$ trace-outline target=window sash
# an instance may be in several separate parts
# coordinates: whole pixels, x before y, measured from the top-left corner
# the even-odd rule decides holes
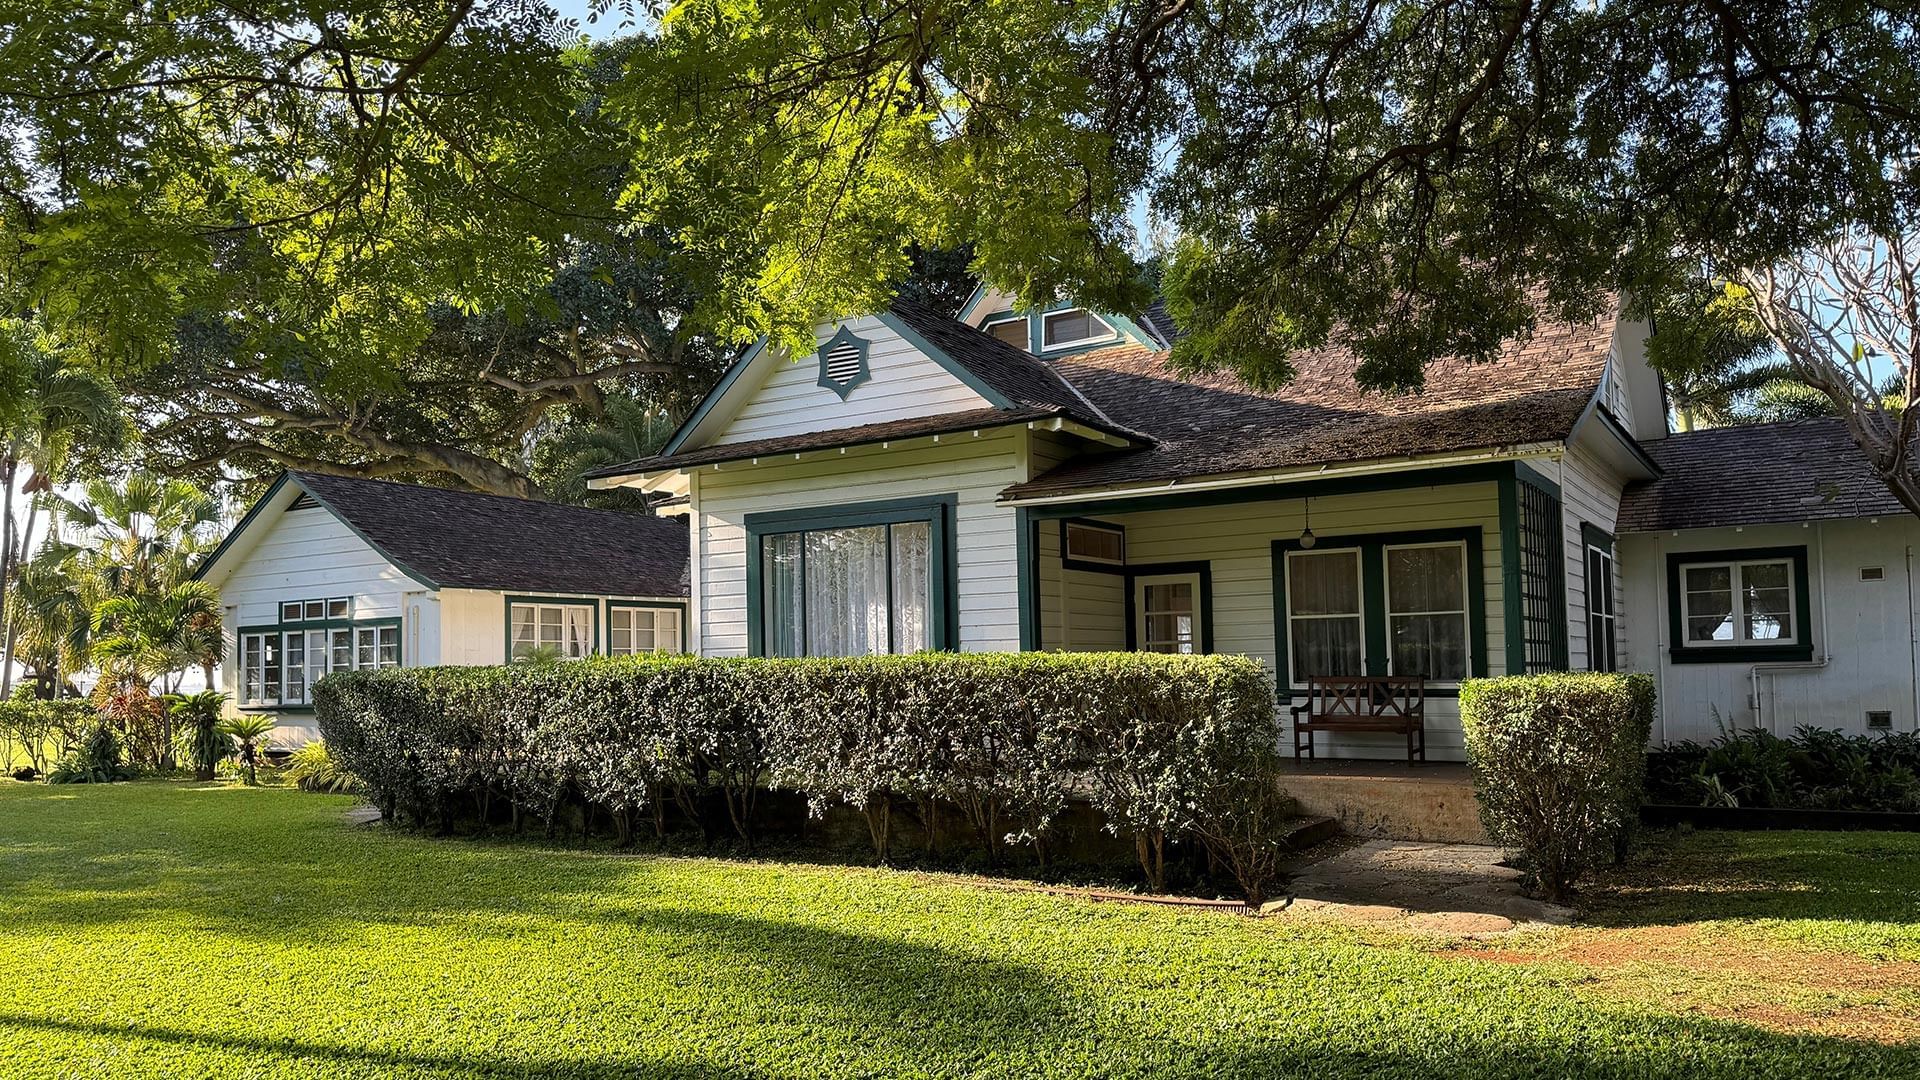
[[[1798,627],[1799,611],[1798,583],[1794,561],[1790,557],[1690,563],[1679,564],[1678,600],[1681,610],[1681,648],[1702,649],[1753,646],[1783,646],[1800,644]],[[1698,570],[1724,570],[1727,574],[1727,588],[1689,588],[1690,572]],[[1784,584],[1780,586],[1752,586],[1748,584],[1749,570],[1779,567],[1784,571]],[[1718,624],[1729,628],[1728,637],[1695,638],[1693,624],[1695,619],[1717,618]],[[1752,594],[1759,591],[1783,593],[1784,605],[1780,611],[1756,611]],[[1710,611],[1696,613],[1696,598],[1730,592],[1726,612]],[[1771,637],[1753,636],[1751,620],[1755,616],[1771,616],[1779,628],[1779,635]]]
[[[990,335],[1008,344],[1026,351],[1031,349],[1029,319],[1025,316],[1011,316],[990,320],[983,323],[981,329]],[[1010,336],[1003,336],[1006,328],[1017,328],[1018,340],[1012,340]]]
[[[1303,685],[1309,677],[1333,675],[1361,675],[1367,670],[1367,645],[1364,620],[1365,597],[1364,574],[1364,552],[1360,547],[1303,549],[1287,552],[1285,566],[1288,618],[1289,677],[1295,685]],[[1353,579],[1353,607],[1351,611],[1300,613],[1298,607],[1303,590],[1299,587],[1302,577],[1299,567],[1321,560],[1320,565],[1333,556],[1350,556]],[[1303,650],[1330,643],[1303,632],[1310,623],[1350,624],[1353,671],[1312,671]],[[1330,646],[1344,652],[1349,641],[1333,641]]]
[[[550,647],[557,650],[562,659],[575,660],[594,655],[596,650],[594,621],[597,603],[547,603],[529,601],[510,603],[508,615],[508,659],[519,659],[537,647]]]
[[[1616,629],[1617,615],[1614,591],[1614,560],[1610,552],[1590,545],[1587,549],[1586,576],[1586,610],[1588,621],[1588,649],[1589,669],[1596,672],[1612,672],[1618,670]]]
[[[1113,326],[1100,316],[1085,308],[1069,308],[1046,313],[1041,316],[1041,333],[1042,351],[1066,348],[1089,343],[1116,339],[1118,335]],[[1053,331],[1056,323],[1064,323],[1070,318],[1084,317],[1086,324],[1086,335],[1072,338],[1056,338]]]
[[[888,523],[761,534],[761,630],[766,656],[831,656],[918,652],[933,647],[934,523],[923,519]]]
[[[619,605],[611,607],[608,613],[608,653],[615,656],[648,654],[657,652],[676,653],[681,651],[681,612],[678,608]]]
[[[1474,669],[1470,617],[1470,600],[1468,550],[1465,541],[1442,541],[1430,543],[1387,545],[1382,548],[1382,579],[1388,639],[1387,669],[1394,674],[1413,674],[1399,670],[1406,664],[1399,656],[1401,636],[1398,632],[1401,627],[1438,620],[1458,621],[1459,673],[1444,672],[1425,675],[1431,682],[1454,683],[1466,678]],[[1450,550],[1456,555],[1459,568],[1457,606],[1418,608],[1412,606],[1402,609],[1396,599],[1393,585],[1394,571],[1394,552]],[[1430,639],[1425,645],[1430,654],[1435,647]],[[1402,588],[1402,601],[1410,589]]]
[[[1125,566],[1125,533],[1123,529],[1070,521],[1063,524],[1063,555],[1067,560],[1115,566]]]
[[[1135,631],[1139,651],[1175,654],[1196,654],[1204,651],[1203,581],[1198,573],[1139,576],[1134,582],[1134,602],[1137,613]],[[1184,599],[1180,595],[1181,586],[1185,586]]]

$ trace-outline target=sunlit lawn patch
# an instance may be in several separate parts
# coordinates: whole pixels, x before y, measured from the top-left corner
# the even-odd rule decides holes
[[[1914,1051],[1860,1040],[1785,1033],[1643,1000],[1587,993],[1580,965],[1560,961],[1503,963],[1436,953],[1418,939],[1368,939],[1349,929],[1076,902],[881,870],[565,851],[535,845],[431,839],[344,823],[351,799],[287,791],[149,783],[62,791],[0,783],[0,1077],[1012,1076],[1695,1076],[1913,1075]]]

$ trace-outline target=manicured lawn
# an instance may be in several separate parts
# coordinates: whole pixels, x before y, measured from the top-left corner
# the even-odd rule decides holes
[[[993,892],[936,877],[842,868],[561,852],[526,844],[431,840],[345,823],[346,798],[156,783],[72,789],[0,784],[0,1077],[553,1076],[601,1077],[1024,1076],[1914,1076],[1920,1053],[1906,1046],[1791,1031],[1700,1013],[1691,1003],[1591,991],[1593,973],[1554,939],[1482,954],[1407,938],[1369,940],[1356,930]],[[1675,897],[1608,893],[1617,929],[1578,934],[1632,934],[1692,916]],[[1880,938],[1795,931],[1780,940],[1813,958]],[[1792,924],[1833,925],[1849,913],[1824,901]],[[1874,916],[1908,948],[1916,914]]]

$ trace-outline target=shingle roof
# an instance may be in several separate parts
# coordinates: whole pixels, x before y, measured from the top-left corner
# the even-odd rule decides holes
[[[898,299],[889,310],[925,340],[1017,407],[1051,409],[1081,421],[1106,426],[1113,426],[1099,408],[1048,364],[1024,351],[920,302]]]
[[[1078,459],[1003,492],[1004,498],[1028,498],[1150,482],[1554,441],[1566,438],[1596,391],[1611,348],[1614,319],[1584,323],[1546,323],[1527,339],[1511,342],[1501,357],[1486,364],[1448,358],[1427,365],[1425,389],[1415,394],[1387,395],[1360,390],[1353,378],[1358,359],[1348,351],[1330,348],[1295,356],[1296,378],[1276,392],[1259,392],[1231,373],[1181,375],[1170,368],[1167,353],[1131,346],[1096,351],[1056,360],[1055,368],[1117,422],[1150,435],[1156,443],[1143,449]]]
[[[654,597],[689,595],[689,527],[687,519],[586,508],[398,483],[295,471],[290,477],[404,571],[436,587]]]
[[[651,473],[797,452],[874,444],[896,439],[953,433],[1061,417],[1065,410],[1057,408],[980,409],[918,417],[739,442],[710,445],[671,455],[657,455],[587,473],[590,478]],[[1108,430],[1110,425],[1093,425]]]
[[[1736,426],[1675,435],[1641,444],[1664,472],[1660,478],[1629,488],[1622,500],[1616,528],[1622,532],[1633,532],[1902,515],[1907,512],[1872,473],[1866,459],[1838,419],[1813,419],[1772,424]]]

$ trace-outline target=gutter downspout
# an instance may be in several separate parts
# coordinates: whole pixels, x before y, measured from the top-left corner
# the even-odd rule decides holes
[[[1907,612],[1909,623],[1909,644],[1910,678],[1914,722],[1917,730],[1920,730],[1920,628],[1916,628],[1914,600],[1914,547],[1910,544],[1905,547],[1906,587],[1907,593]]]
[[[1789,662],[1754,665],[1749,671],[1750,689],[1750,706],[1755,714],[1755,727],[1764,727],[1760,691],[1760,676],[1765,673],[1770,679],[1770,690],[1774,685],[1771,680],[1777,675],[1820,671],[1828,667],[1832,659],[1831,654],[1823,651],[1818,659],[1805,662]],[[1820,586],[1818,636],[1824,649],[1827,629],[1827,580],[1825,574],[1824,522],[1815,525],[1816,547],[1817,551],[1815,577]],[[1909,589],[1911,589],[1911,574],[1909,574]]]

